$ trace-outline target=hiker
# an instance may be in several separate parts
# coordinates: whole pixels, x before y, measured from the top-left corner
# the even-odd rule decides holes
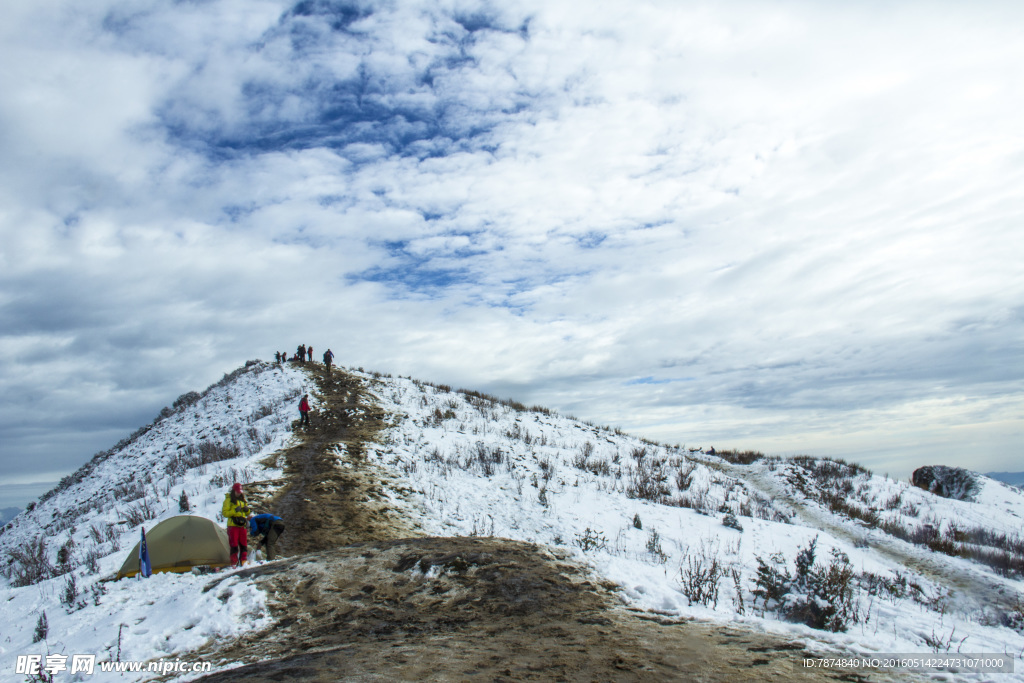
[[[304,394],[301,399],[299,406],[300,416],[301,414],[300,426],[309,426],[310,423],[308,414],[310,410],[308,400],[308,394]]]
[[[253,537],[262,536],[262,541],[258,544],[264,546],[266,550],[266,559],[270,561],[274,560],[276,556],[276,543],[279,536],[284,530],[284,525],[281,518],[271,514],[264,513],[251,518],[249,528],[250,532]]]
[[[305,363],[305,345],[299,345],[297,349],[297,357],[300,362]]]
[[[331,368],[334,356],[333,352],[329,348],[323,355],[323,361],[328,375],[332,374],[331,373]]]
[[[280,363],[281,361],[281,356],[280,352],[275,352],[275,361],[276,363]]]
[[[308,358],[309,362],[312,362],[313,358],[313,346],[308,346],[307,349]]]
[[[250,512],[241,484],[236,482],[225,496],[222,512],[227,521],[228,542],[230,550],[230,558],[232,566],[241,566],[246,562],[248,554],[247,534]]]

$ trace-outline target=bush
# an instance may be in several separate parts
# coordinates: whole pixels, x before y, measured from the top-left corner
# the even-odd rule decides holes
[[[853,572],[848,556],[837,549],[833,549],[831,562],[827,568],[815,567],[808,572],[804,589],[807,592],[794,594],[787,602],[786,611],[789,618],[806,624],[814,628],[833,632],[846,631],[851,623],[858,623],[859,614],[853,598]]]
[[[689,604],[699,603],[705,606],[711,605],[716,608],[719,595],[719,582],[725,571],[717,557],[708,557],[705,553],[698,556],[687,556],[687,566],[681,569],[681,590],[688,600]]]
[[[601,550],[606,548],[607,544],[607,540],[603,534],[595,531],[588,526],[582,534],[577,534],[574,544],[581,548],[582,552],[588,552],[592,550]]]
[[[173,402],[172,407],[176,410],[182,410],[197,403],[200,400],[201,396],[198,392],[190,391],[180,396]]]
[[[627,497],[648,500],[654,502],[662,502],[668,496],[670,492],[666,484],[668,478],[660,461],[644,461],[641,455],[637,460],[636,468],[630,472],[630,477],[626,489]]]
[[[692,483],[695,467],[693,463],[688,462],[681,463],[675,475],[675,482],[679,491],[685,491],[689,489]]]
[[[71,609],[76,608],[79,593],[74,573],[68,573],[64,588],[61,595],[61,604]]]
[[[741,532],[743,531],[743,528],[734,514],[729,513],[724,516],[722,524],[727,527],[732,528]]]
[[[130,527],[140,526],[143,522],[156,518],[157,514],[157,510],[149,504],[148,499],[143,499],[139,502],[126,507],[123,517]]]
[[[722,451],[716,451],[715,455],[733,464],[749,465],[758,460],[764,458],[764,454],[757,451],[744,451],[740,452],[733,450],[726,450]]]
[[[762,608],[765,610],[781,602],[789,589],[792,578],[785,566],[781,552],[771,556],[772,564],[767,563],[762,557],[757,556],[758,569],[755,579],[755,587],[752,591],[755,608],[759,597],[762,601]]]
[[[649,553],[654,556],[657,561],[663,564],[668,560],[667,555],[664,553],[659,532],[655,529],[652,528],[646,544],[646,548]]]
[[[52,577],[56,575],[56,569],[49,560],[45,538],[40,536],[28,542],[23,548],[16,548],[9,552],[8,565],[5,569],[5,574],[11,581],[11,585],[15,587],[21,587],[35,584]]]
[[[42,641],[46,639],[48,635],[48,621],[44,610],[41,613],[36,625],[33,642],[34,643]]]
[[[800,622],[817,629],[835,632],[847,630],[850,624],[859,622],[860,614],[853,597],[854,575],[848,556],[837,549],[831,550],[831,561],[827,567],[815,564],[817,537],[805,547],[798,550],[795,562],[795,573],[791,576],[785,568],[777,569],[785,561],[780,555],[773,556],[773,564],[769,564],[760,557],[756,558],[759,565],[753,593],[756,599],[761,598],[764,609],[777,608],[787,619]]]

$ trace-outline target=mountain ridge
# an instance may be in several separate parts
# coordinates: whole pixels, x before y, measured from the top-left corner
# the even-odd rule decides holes
[[[139,526],[177,512],[177,498],[186,491],[194,512],[216,519],[223,490],[238,478],[253,491],[257,507],[267,510],[286,498],[304,438],[295,428],[293,400],[306,391],[313,396],[314,430],[334,431],[308,454],[320,458],[312,473],[336,471],[310,483],[308,491],[351,498],[338,516],[395,529],[388,519],[403,521],[399,536],[502,539],[553,549],[597,578],[589,581],[623,607],[677,623],[696,618],[713,630],[727,623],[755,639],[775,639],[764,667],[790,667],[797,655],[836,651],[936,651],[961,633],[996,652],[1022,650],[1011,597],[1021,584],[1013,576],[1001,577],[982,564],[937,553],[927,545],[980,527],[1005,536],[1024,510],[1015,491],[987,481],[981,498],[999,497],[1006,509],[995,520],[988,504],[949,501],[836,461],[710,455],[648,441],[479,393],[357,370],[337,369],[334,380],[350,387],[331,393],[319,364],[301,367],[259,363],[232,373],[233,377],[173,411],[51,495],[0,535],[0,549],[12,559],[41,532],[56,540],[44,549],[53,574],[41,581],[59,595],[76,578],[78,595],[68,601],[39,602],[9,574],[4,607],[16,627],[15,646],[29,649],[33,624],[15,616],[45,612],[66,641],[111,659],[123,644],[126,655],[148,660],[163,653],[207,652],[210,642],[256,643],[289,618],[259,577],[276,571],[272,562],[210,580],[201,576],[155,577],[148,583],[97,583],[122,558]],[[854,611],[840,638],[793,622],[782,601],[758,598],[758,561],[784,572],[814,542],[822,570],[844,558],[855,574],[848,586]],[[470,564],[440,574],[396,562],[383,574],[428,591],[465,580]],[[129,602],[147,592],[170,604],[192,601],[212,616],[190,619],[179,611],[165,614],[158,628]],[[313,547],[292,547],[292,562],[333,541],[338,553],[355,543],[407,542],[400,538],[346,537],[334,530],[325,536],[307,535]],[[357,625],[384,613],[372,601],[340,604],[324,619],[347,619]],[[899,538],[886,530],[898,520],[940,530],[937,539]],[[90,636],[79,623],[98,610],[128,627]],[[701,595],[693,577],[716,563],[721,570],[712,595]],[[281,544],[293,543],[304,523],[297,509]],[[219,667],[247,665],[239,651]],[[77,561],[60,572],[61,548]],[[606,662],[620,677],[639,674],[639,668],[618,669]],[[987,578],[976,584],[958,579],[974,572]],[[885,544],[901,549],[896,557],[876,550]],[[796,523],[801,512],[812,511],[806,526]],[[132,466],[160,476],[133,476]],[[801,600],[792,585],[787,600]],[[344,432],[365,431],[345,441]],[[747,650],[748,665],[760,657]]]

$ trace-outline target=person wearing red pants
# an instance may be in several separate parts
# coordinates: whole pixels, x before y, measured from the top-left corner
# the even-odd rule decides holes
[[[227,527],[228,541],[232,566],[241,566],[247,561],[248,549],[247,540],[249,519],[251,515],[247,502],[240,483],[234,483],[230,492],[226,494],[222,509],[223,515],[227,521]]]

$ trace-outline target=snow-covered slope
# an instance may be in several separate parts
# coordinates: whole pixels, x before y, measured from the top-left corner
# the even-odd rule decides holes
[[[267,624],[264,595],[251,586],[230,584],[214,592],[202,593],[205,577],[197,575],[155,575],[146,581],[125,580],[113,583],[99,581],[115,573],[140,536],[140,526],[150,528],[163,519],[179,514],[183,491],[193,514],[218,520],[223,497],[233,481],[251,482],[279,477],[281,471],[265,469],[258,461],[283,447],[291,437],[290,422],[296,415],[293,400],[311,384],[301,370],[256,362],[229,375],[202,394],[185,395],[172,412],[93,460],[63,483],[63,490],[49,495],[11,522],[0,537],[0,557],[32,558],[37,561],[7,563],[7,587],[0,591],[0,680],[13,680],[18,655],[95,654],[100,662],[176,658],[214,638],[226,638]],[[44,611],[48,633],[45,639],[33,642]],[[36,583],[26,572],[53,576]]]
[[[818,641],[820,647],[860,653],[999,653],[1018,659],[1024,650],[1018,596],[1024,584],[976,562],[939,553],[884,531],[928,524],[941,535],[950,529],[986,529],[1018,540],[1024,496],[1012,488],[982,477],[976,503],[945,499],[897,481],[828,460],[762,458],[746,466],[684,448],[664,446],[560,416],[405,379],[384,378],[373,388],[382,405],[399,417],[374,452],[378,462],[400,472],[416,494],[412,510],[427,531],[440,535],[491,534],[571,548],[600,574],[621,585],[623,596],[633,605],[666,614],[745,623],[768,631],[789,633]],[[814,543],[819,570],[849,568],[850,609],[845,631],[830,633],[782,619],[784,605],[757,599],[759,567],[796,574],[796,556]],[[872,525],[828,506],[813,495],[820,483],[811,472],[839,469],[834,481],[845,500],[878,517]],[[715,571],[720,573],[716,591],[699,591],[699,577]],[[787,600],[801,598],[795,589]]]
[[[427,533],[439,535],[492,535],[553,545],[571,551],[620,588],[623,598],[634,606],[668,615],[742,624],[755,629],[791,635],[820,650],[851,653],[997,653],[1018,661],[1024,648],[1021,613],[1013,609],[1023,584],[978,562],[933,551],[927,542],[958,538],[965,544],[979,540],[977,528],[1011,541],[1019,538],[1024,499],[1017,490],[983,478],[975,503],[949,500],[841,463],[811,459],[759,458],[747,465],[677,446],[660,445],[543,410],[417,381],[349,371],[362,378],[392,425],[364,449],[369,459],[393,472],[391,498]],[[49,565],[57,567],[62,546],[72,559],[54,577],[22,587],[15,571],[0,592],[0,677],[14,671],[18,655],[93,653],[102,661],[179,658],[211,639],[226,638],[268,625],[265,597],[249,582],[232,578],[205,594],[203,575],[171,575],[101,584],[98,579],[115,571],[139,535],[138,516],[149,516],[147,526],[176,513],[184,490],[196,513],[217,520],[223,494],[232,481],[272,480],[282,474],[258,464],[288,444],[296,396],[315,387],[299,369],[257,364],[234,374],[83,470],[63,489],[18,518],[0,538],[0,553],[23,553],[42,537]],[[797,582],[797,558],[813,548],[815,575],[837,581],[844,610],[828,620],[835,633],[784,618],[821,599],[810,586],[818,579]],[[764,595],[770,580],[790,576],[786,595]],[[45,610],[50,633],[33,644],[37,622]],[[197,466],[198,455],[227,456],[238,456]],[[62,603],[73,575],[77,597]]]

